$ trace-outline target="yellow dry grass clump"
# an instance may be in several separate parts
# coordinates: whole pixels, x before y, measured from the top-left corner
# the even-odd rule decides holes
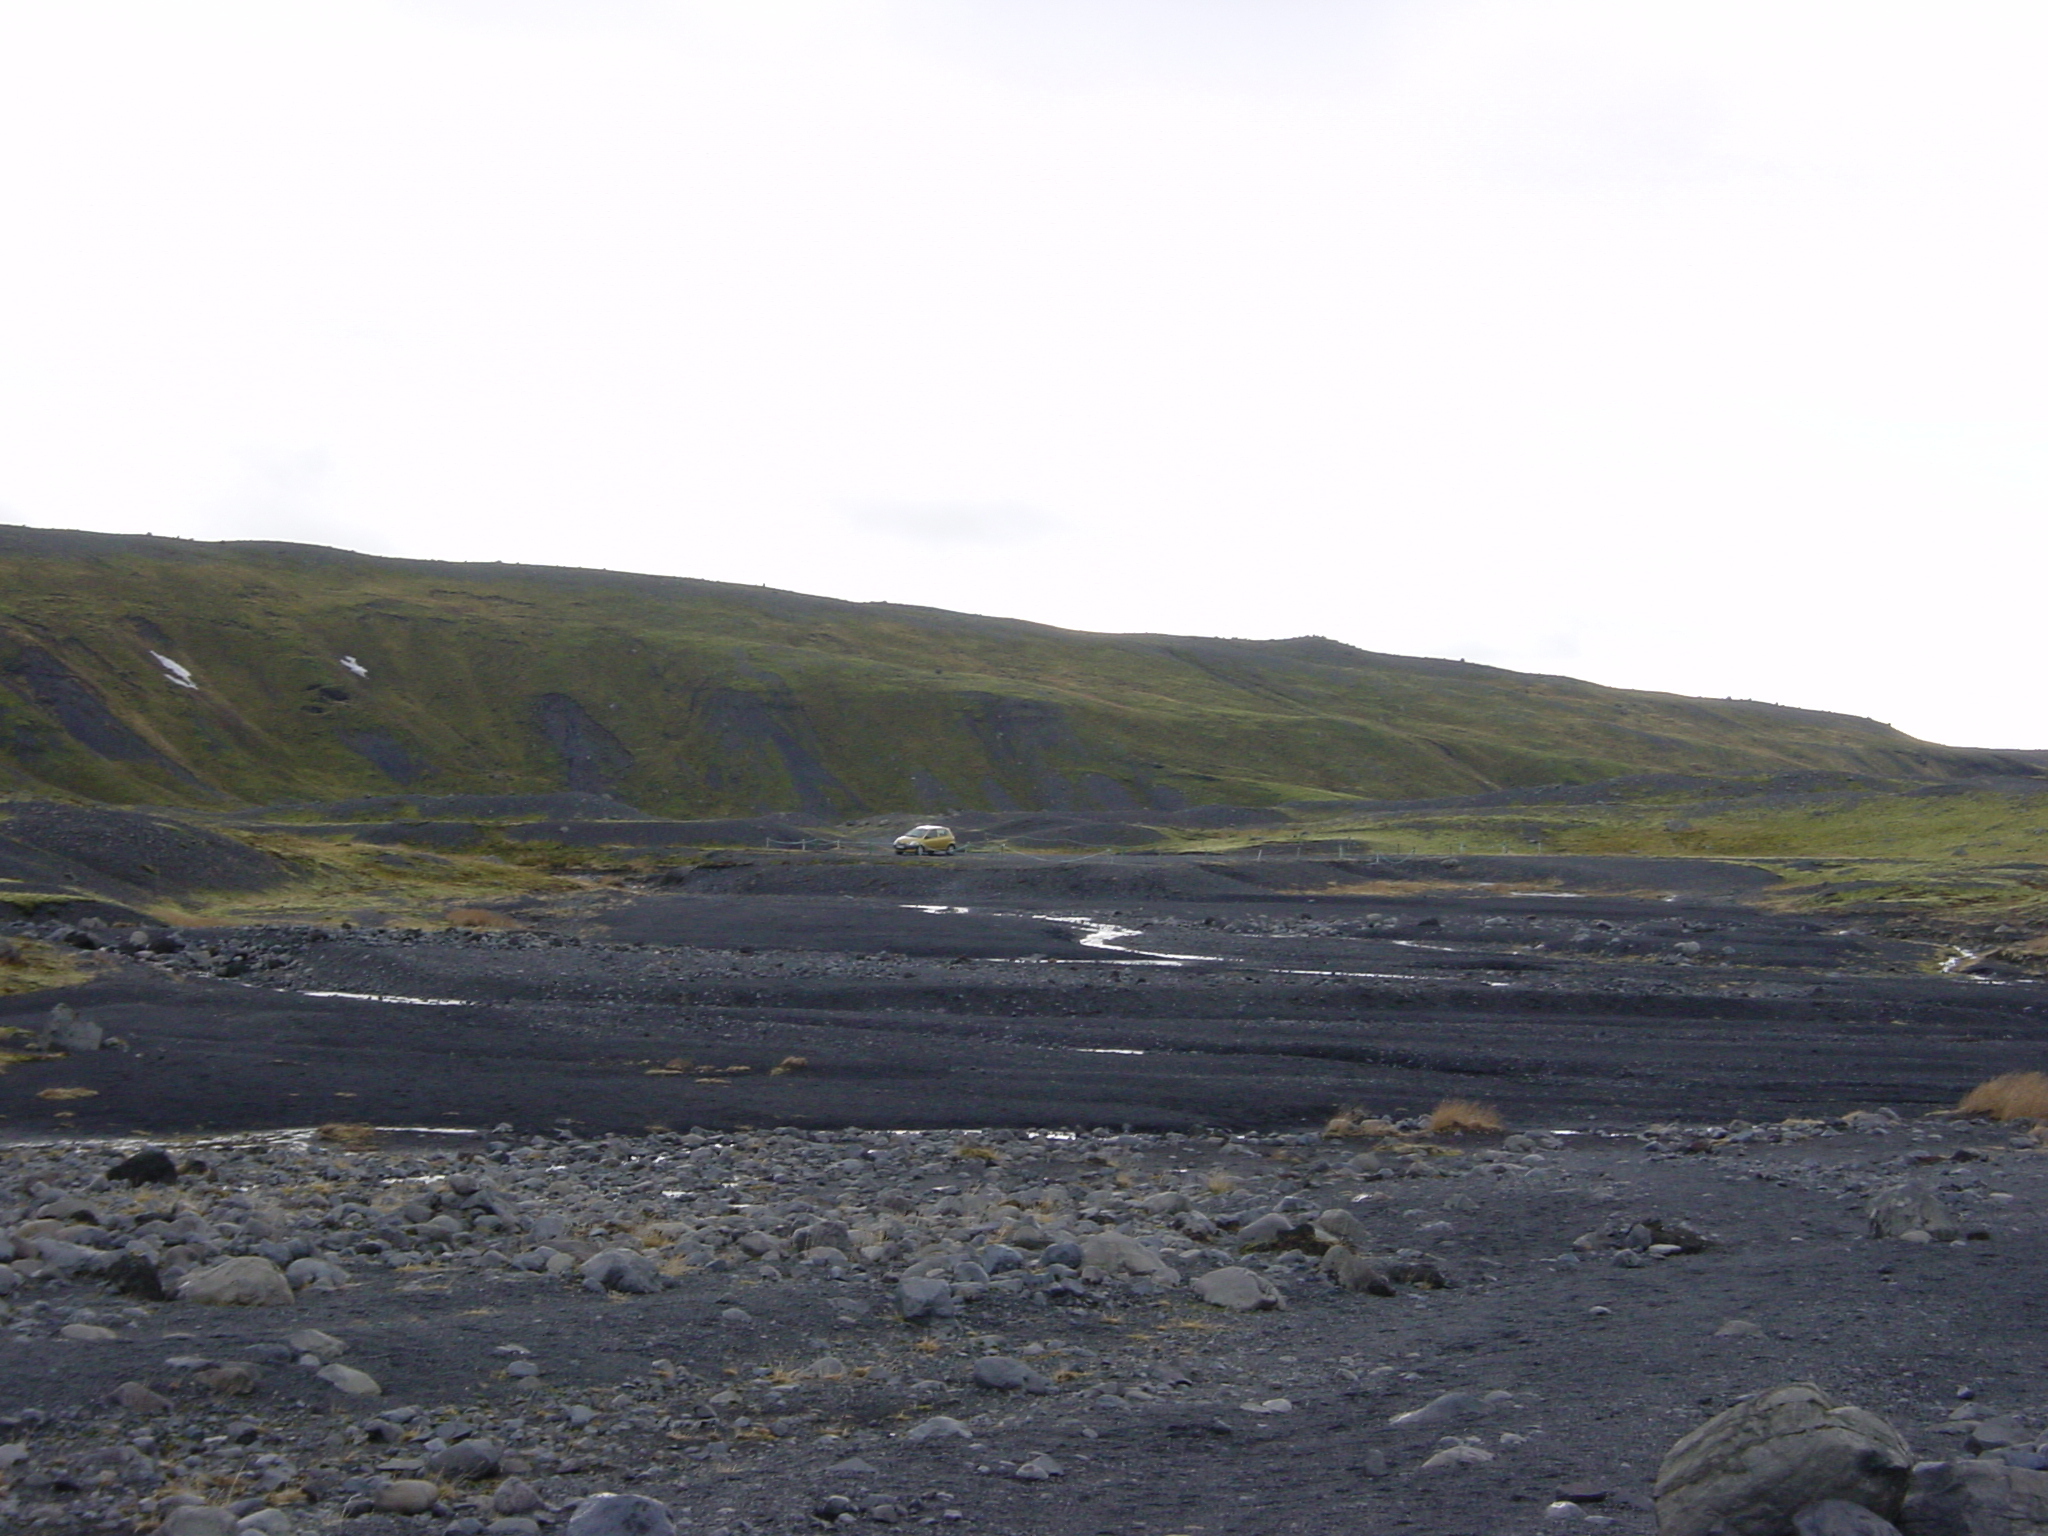
[[[2025,1120],[2048,1120],[2048,1076],[2037,1070],[2004,1074],[1977,1085],[1963,1099],[1958,1106],[1959,1113],[1986,1116],[1996,1121]]]
[[[806,1057],[792,1054],[784,1057],[770,1071],[770,1076],[781,1076],[807,1068],[809,1064]]]
[[[380,1138],[375,1126],[362,1123],[334,1122],[321,1125],[315,1132],[318,1139],[349,1148],[368,1148],[376,1145]]]
[[[1464,1099],[1449,1099],[1439,1103],[1430,1114],[1425,1129],[1430,1135],[1451,1135],[1501,1132],[1505,1125],[1498,1112],[1491,1106]]]
[[[73,985],[88,980],[92,968],[74,951],[37,940],[0,940],[0,996]]]

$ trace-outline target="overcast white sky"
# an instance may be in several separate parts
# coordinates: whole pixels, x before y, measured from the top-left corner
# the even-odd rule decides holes
[[[0,0],[0,521],[213,538],[290,538],[388,554],[608,566],[1014,615],[1082,628],[1334,638],[1622,684],[1864,712],[1941,742],[2048,748],[2041,601],[2048,479],[2048,5],[2005,0]]]

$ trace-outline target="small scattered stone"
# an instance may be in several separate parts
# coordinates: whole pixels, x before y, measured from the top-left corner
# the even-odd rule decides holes
[[[173,1510],[157,1531],[157,1536],[238,1536],[238,1518],[228,1509],[216,1506],[188,1505]]]
[[[432,1508],[439,1498],[439,1487],[435,1482],[424,1479],[407,1478],[393,1481],[375,1493],[371,1502],[377,1510],[406,1515],[422,1513]]]
[[[250,1365],[238,1361],[196,1370],[193,1378],[220,1396],[245,1395],[254,1392],[260,1381],[257,1371]]]
[[[1395,1288],[1380,1268],[1364,1255],[1337,1245],[1326,1253],[1322,1267],[1334,1282],[1343,1290],[1385,1297],[1396,1295]]]
[[[1192,1286],[1196,1296],[1210,1305],[1236,1311],[1275,1309],[1285,1307],[1285,1300],[1271,1282],[1249,1270],[1239,1266],[1228,1266],[1197,1277]]]
[[[977,1360],[972,1369],[971,1378],[975,1386],[990,1390],[1007,1391],[1020,1390],[1036,1394],[1052,1391],[1052,1382],[1022,1361],[1007,1357],[989,1356]]]
[[[906,1321],[923,1319],[929,1317],[944,1318],[958,1315],[959,1305],[949,1282],[933,1277],[907,1277],[899,1282],[896,1291],[896,1303],[899,1314]]]
[[[654,1262],[642,1254],[619,1248],[602,1250],[584,1262],[579,1269],[586,1289],[645,1295],[655,1294],[663,1289],[663,1280]]]
[[[1909,1238],[1915,1231],[1923,1235],[1917,1241],[1951,1241],[1961,1236],[1960,1225],[1935,1192],[1926,1183],[1908,1181],[1888,1188],[1872,1199],[1868,1209],[1869,1233],[1874,1238]]]
[[[309,1354],[317,1356],[324,1362],[334,1360],[346,1352],[347,1346],[344,1341],[320,1330],[307,1328],[296,1331],[287,1336],[286,1342],[293,1350],[302,1355]]]
[[[172,1405],[170,1400],[142,1383],[134,1381],[121,1383],[112,1395],[112,1400],[119,1406],[134,1412],[155,1413],[169,1410]]]
[[[1130,1235],[1111,1232],[1088,1236],[1081,1244],[1084,1265],[1098,1268],[1110,1275],[1157,1279],[1167,1285],[1178,1285],[1179,1274],[1154,1250]]]
[[[1394,1415],[1388,1422],[1390,1427],[1408,1428],[1465,1422],[1482,1416],[1488,1411],[1487,1404],[1477,1394],[1461,1391],[1452,1391],[1441,1394],[1420,1408]]]
[[[1456,1444],[1437,1451],[1427,1458],[1420,1466],[1420,1471],[1437,1471],[1487,1463],[1495,1459],[1494,1454],[1481,1447],[1468,1444]]]
[[[378,1381],[361,1370],[336,1363],[329,1363],[316,1370],[315,1376],[346,1395],[361,1397],[381,1396],[382,1388]]]
[[[175,1161],[160,1148],[147,1148],[118,1163],[106,1171],[105,1176],[109,1180],[123,1182],[133,1185],[174,1183],[179,1175]]]
[[[501,1450],[492,1440],[478,1438],[466,1438],[442,1450],[431,1454],[425,1460],[425,1470],[449,1481],[473,1481],[496,1475],[501,1459]]]
[[[499,1516],[524,1516],[544,1507],[544,1502],[538,1491],[531,1485],[515,1476],[502,1481],[491,1496],[490,1507]]]

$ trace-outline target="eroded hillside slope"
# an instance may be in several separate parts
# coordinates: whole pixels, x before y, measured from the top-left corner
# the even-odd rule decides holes
[[[603,793],[662,814],[712,816],[787,810],[830,816],[903,806],[1072,809],[1120,814],[1188,805],[1461,794],[1646,771],[1721,774],[1815,768],[1924,779],[2040,772],[2025,756],[1933,747],[1871,720],[1750,703],[1633,692],[1455,662],[1378,655],[1317,638],[1268,642],[1086,633],[907,606],[856,603],[711,582],[582,570],[391,560],[307,546],[192,541],[0,528],[0,785],[19,792],[155,803],[277,802],[416,789],[441,793]]]

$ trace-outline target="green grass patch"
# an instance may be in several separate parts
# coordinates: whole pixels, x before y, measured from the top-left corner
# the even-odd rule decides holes
[[[28,939],[0,939],[0,997],[78,985],[92,977],[92,964],[77,951],[66,947]]]

